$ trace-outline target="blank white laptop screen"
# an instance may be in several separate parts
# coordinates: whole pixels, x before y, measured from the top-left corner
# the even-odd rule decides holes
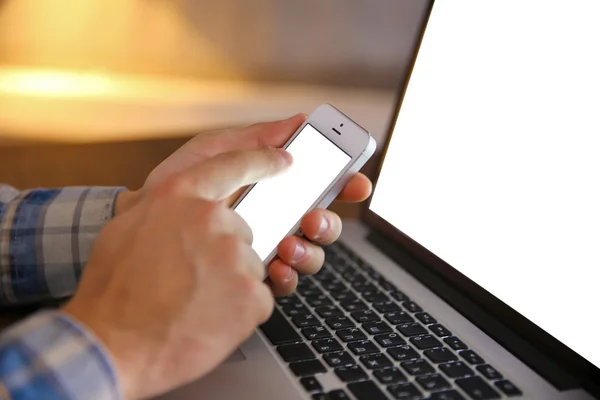
[[[453,0],[436,2],[428,23],[371,205],[374,212],[595,365],[600,368],[600,346],[591,346],[600,331],[598,319],[600,272],[600,44],[600,0],[549,1],[545,0]]]

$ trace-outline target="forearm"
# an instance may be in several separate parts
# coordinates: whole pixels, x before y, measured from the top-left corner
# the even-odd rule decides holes
[[[43,300],[64,298],[73,294],[75,290],[92,245],[101,229],[113,216],[116,208],[122,206],[115,201],[123,188],[99,187],[71,187],[59,189],[39,189],[20,192],[6,186],[0,186],[0,304],[20,304]]]
[[[15,400],[42,399],[55,400],[97,399],[106,400],[121,399],[121,395],[116,374],[111,358],[97,339],[87,330],[65,314],[50,310],[37,313],[8,329],[0,335],[0,398]]]

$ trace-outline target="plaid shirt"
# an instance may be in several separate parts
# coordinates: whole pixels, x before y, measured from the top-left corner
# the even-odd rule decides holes
[[[20,192],[8,186],[0,186],[0,307],[67,298],[74,293],[92,245],[101,228],[113,215],[115,199],[121,188],[88,187],[74,187],[59,189],[41,189]],[[0,333],[0,399],[69,399],[118,399],[120,395],[114,368],[107,352],[92,334],[59,310],[42,310]]]

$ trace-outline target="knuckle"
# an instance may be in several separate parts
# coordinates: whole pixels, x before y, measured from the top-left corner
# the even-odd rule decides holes
[[[259,283],[257,279],[248,274],[239,274],[239,278],[237,280],[236,290],[243,295],[244,299],[249,299],[252,301],[258,297],[259,287]]]
[[[226,234],[220,239],[222,251],[224,258],[229,265],[234,266],[238,264],[242,261],[245,252],[245,248],[246,244],[243,242],[242,238],[237,235],[231,234]]]
[[[273,311],[274,307],[274,298],[271,293],[267,286],[263,283],[259,283],[260,287],[259,288],[260,291],[259,296],[261,300],[258,304],[257,317],[259,319],[259,323],[263,323],[269,319]]]
[[[249,275],[245,275],[240,281],[240,286],[238,289],[244,293],[247,304],[253,304],[254,315],[257,320],[264,321],[269,318],[270,315],[274,306],[274,299],[270,290],[265,283]]]
[[[216,202],[208,201],[201,200],[197,209],[197,213],[196,217],[200,227],[202,226],[211,230],[218,226],[222,223],[224,211],[222,206]]]
[[[180,174],[175,174],[157,185],[153,191],[154,197],[161,198],[180,195],[190,191],[191,188],[189,180],[184,176]]]

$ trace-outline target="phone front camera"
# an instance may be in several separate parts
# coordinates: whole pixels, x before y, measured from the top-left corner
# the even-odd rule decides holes
[[[341,122],[340,127],[343,127],[344,124],[342,123]]]

